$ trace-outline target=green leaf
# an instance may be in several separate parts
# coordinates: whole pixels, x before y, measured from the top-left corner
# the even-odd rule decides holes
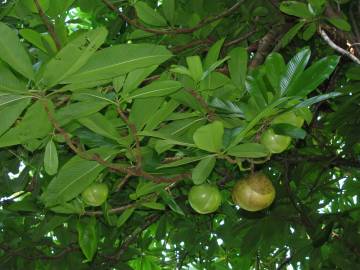
[[[167,184],[161,183],[156,183],[148,181],[142,181],[137,185],[135,193],[131,194],[130,197],[133,200],[135,200],[145,195],[147,195],[151,193],[156,192],[163,189],[166,185]]]
[[[186,157],[182,158],[179,160],[162,165],[157,167],[157,169],[169,168],[174,167],[178,167],[187,164],[195,162],[203,159],[209,157],[209,155],[201,155],[203,156],[190,157]]]
[[[335,69],[339,61],[340,57],[338,56],[328,56],[319,60],[313,64],[300,75],[289,88],[287,94],[289,96],[297,96],[304,97],[310,93],[314,90],[324,81],[330,76]]]
[[[121,227],[131,216],[135,210],[135,208],[129,208],[127,209],[121,214],[117,220],[116,225],[117,228]]]
[[[304,3],[296,1],[282,1],[280,5],[280,10],[286,14],[296,16],[302,18],[312,18],[313,16],[311,12],[309,11],[308,6]]]
[[[42,35],[36,31],[31,29],[20,29],[19,32],[20,35],[26,40],[35,46],[43,51],[43,52],[48,53],[46,46],[44,44],[44,39]],[[56,51],[56,46],[55,49]]]
[[[7,105],[1,106],[4,97],[0,95],[0,136],[8,130],[15,122],[21,114],[25,108],[29,105],[30,101],[30,97],[24,99],[24,97],[20,96],[12,96],[12,98],[16,97],[21,99],[19,99],[13,100],[11,103],[9,99]],[[8,98],[11,96],[7,96]]]
[[[97,222],[95,217],[87,218],[81,218],[78,222],[77,224],[78,238],[79,245],[83,253],[87,259],[87,261],[92,261],[93,258],[97,250],[99,239],[99,235],[97,227]]]
[[[360,67],[358,66],[352,66],[354,67],[350,67],[346,72],[346,74],[345,74],[348,79],[353,80],[360,80]]]
[[[227,152],[227,154],[233,156],[243,158],[259,158],[269,156],[269,152],[267,148],[263,145],[258,143],[243,143],[245,144],[241,144],[231,147]]]
[[[40,84],[45,86],[46,88],[50,88],[53,86],[66,79],[71,75],[78,71],[89,59],[102,44],[105,40],[107,35],[107,29],[101,27],[85,33],[79,36],[70,42],[55,55],[46,65],[44,69],[44,72],[40,80]]]
[[[156,81],[144,87],[134,91],[131,94],[128,98],[129,99],[143,98],[156,97],[165,96],[173,93],[180,89],[183,86],[180,82],[169,80],[165,81]]]
[[[209,50],[204,61],[204,69],[208,70],[207,69],[218,60],[220,51],[225,39],[223,38],[222,38],[212,45]]]
[[[138,131],[142,130],[144,126],[145,126],[147,122],[164,102],[164,98],[162,97],[152,97],[148,98],[140,99],[135,99],[132,105],[131,110],[129,117],[129,122],[134,123]]]
[[[116,141],[120,139],[119,134],[119,133],[109,120],[104,116],[100,113],[95,113],[91,115],[77,120],[86,127],[96,133],[108,138],[112,139]]]
[[[83,67],[73,75],[62,82],[65,83],[86,82],[107,79],[111,79],[134,70],[160,64],[168,59],[173,55],[163,46],[148,44],[121,44],[119,45],[115,45],[99,51],[95,53]]]
[[[68,161],[60,170],[55,178],[53,178],[45,190],[41,197],[42,201],[45,203],[46,207],[49,207],[66,202],[74,198],[78,195],[88,186],[93,182],[101,171],[106,168],[95,161],[84,160],[78,156],[75,156]],[[94,149],[85,152],[89,155],[93,154],[99,155],[103,159],[107,161],[111,160],[118,151],[118,150],[105,147]]]
[[[280,54],[275,52],[268,55],[265,62],[266,75],[275,91],[279,93],[280,87],[280,81],[281,77],[285,72],[286,66],[283,58]]]
[[[189,56],[191,57],[187,57],[186,60],[190,74],[190,75],[193,79],[195,82],[199,82],[201,79],[203,75],[203,69],[201,59],[199,56]]]
[[[310,23],[304,31],[303,34],[303,38],[306,42],[307,41],[316,33],[316,25],[313,21],[313,23]]]
[[[157,12],[146,3],[142,1],[137,1],[135,5],[135,7],[137,15],[141,20],[150,25],[159,26],[166,26],[167,24],[166,20]]]
[[[56,174],[58,170],[58,155],[55,143],[51,140],[47,143],[45,150],[44,159],[44,168],[47,173],[47,174],[52,175]]]
[[[11,67],[18,72],[27,78],[33,80],[34,78],[34,73],[31,61],[29,56],[16,34],[15,31],[10,28],[4,23],[0,22],[0,59],[7,63]]]
[[[179,105],[180,104],[176,101],[172,99],[168,102],[165,101],[162,105],[156,112],[156,113],[152,115],[152,117],[148,120],[144,129],[145,131],[147,130],[149,131],[153,130],[164,121],[168,118],[168,117]]]
[[[279,49],[286,47],[293,39],[304,25],[305,25],[305,22],[301,21],[299,22],[291,28],[290,29],[281,39],[279,42]]]
[[[34,139],[39,139],[44,137],[49,134],[52,129],[52,125],[49,120],[48,115],[44,107],[43,102],[47,102],[51,112],[53,109],[53,104],[48,101],[36,101],[33,105],[29,107],[20,123],[12,128],[1,137],[0,138],[0,147],[10,146],[25,143],[29,140]],[[1,101],[1,95],[0,98]],[[0,105],[1,108],[1,102]]]
[[[180,145],[193,147],[196,146],[192,143],[186,140],[185,138],[173,136],[168,134],[165,134],[159,131],[144,131],[146,130],[137,133],[141,136],[146,136],[158,138],[166,140],[170,143],[177,145]]]
[[[302,129],[289,124],[283,123],[279,124],[276,124],[272,125],[272,127],[275,133],[279,135],[283,135],[298,139],[304,139],[306,136],[306,131]]]
[[[197,147],[203,150],[205,150],[211,152],[218,152],[221,150],[223,141],[224,127],[222,122],[218,121],[214,121],[213,123],[203,126],[197,129],[194,134],[193,137],[194,142]]]
[[[170,207],[170,209],[174,211],[174,212],[184,216],[185,215],[183,211],[180,207],[176,202],[172,196],[167,192],[163,190],[160,193],[161,198],[163,199],[166,204]]]
[[[26,85],[22,82],[18,80],[18,79],[5,64],[0,61],[0,92],[1,92],[22,93],[27,92]]]
[[[206,181],[206,180],[211,173],[215,165],[216,161],[216,160],[215,156],[208,156],[200,161],[192,171],[192,179],[194,184],[197,185],[201,184]]]
[[[154,202],[145,202],[141,204],[143,206],[151,209],[158,210],[165,210],[165,205],[160,203]]]
[[[299,108],[308,107],[314,104],[327,99],[336,97],[342,95],[340,92],[331,92],[331,93],[320,95],[313,97],[310,98],[303,101],[295,106],[295,108]]]
[[[63,214],[76,214],[81,215],[85,213],[84,203],[78,199],[74,199],[69,202],[63,203],[50,208],[51,211],[56,213]]]
[[[176,11],[175,9],[176,5],[175,0],[163,0],[162,3],[162,7],[164,15],[169,23],[172,25],[175,23],[175,17]]]
[[[343,30],[344,31],[350,31],[351,29],[351,25],[345,20],[341,18],[337,17],[327,17],[326,19],[332,24],[339,29]]]
[[[291,85],[302,73],[309,60],[311,52],[309,48],[304,48],[293,57],[288,63],[286,67],[286,70],[280,81],[280,87],[281,93],[282,95],[286,95]]]
[[[130,72],[126,77],[126,79],[124,83],[123,90],[120,95],[128,96],[126,95],[131,92],[133,90],[137,89],[144,79],[152,73],[158,66],[159,65],[154,65],[145,68],[137,69],[133,71]]]
[[[245,88],[245,82],[247,71],[248,56],[247,49],[242,47],[238,47],[234,49],[229,53],[230,59],[228,62],[228,65],[231,78],[234,83],[239,89],[244,90]]]

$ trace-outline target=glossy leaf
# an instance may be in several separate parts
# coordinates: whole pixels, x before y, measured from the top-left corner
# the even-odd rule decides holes
[[[40,79],[39,83],[47,88],[51,88],[51,87],[68,78],[73,74],[79,70],[89,59],[101,45],[104,41],[107,35],[107,30],[104,28],[97,28],[81,35],[69,43],[62,49],[47,63],[43,74],[41,79]]]
[[[221,150],[222,146],[223,139],[224,129],[223,123],[219,121],[215,121],[212,123],[201,127],[196,130],[193,136],[193,140],[194,140],[196,146],[201,149],[210,152],[218,152]]]
[[[243,143],[245,144],[241,144],[231,147],[227,152],[227,154],[233,156],[243,158],[259,158],[269,156],[269,152],[267,148],[263,145],[258,143]]]
[[[216,162],[216,158],[214,156],[210,156],[201,160],[195,167],[192,171],[192,178],[193,182],[195,185],[199,185],[206,181],[206,180],[211,173],[214,167]]]
[[[280,10],[286,14],[296,16],[302,18],[309,18],[313,17],[306,4],[298,1],[282,1],[280,5]]]
[[[47,174],[52,175],[56,174],[58,169],[58,163],[59,165],[58,159],[58,155],[55,143],[51,140],[47,143],[45,150],[44,159],[44,168],[47,173]]]
[[[277,92],[280,90],[280,86],[281,74],[285,73],[286,66],[283,57],[278,53],[271,53],[266,59],[265,63],[266,75],[275,91]]]
[[[93,258],[97,250],[99,240],[99,236],[98,232],[96,218],[94,217],[90,217],[92,218],[83,218],[79,220],[77,224],[78,240],[81,249],[87,260],[88,261],[92,261]]]
[[[7,63],[9,66],[21,74],[25,77],[29,79],[34,79],[34,73],[29,55],[28,54],[21,43],[14,30],[10,28],[4,23],[0,21],[0,37],[1,35],[0,44],[0,59]]]

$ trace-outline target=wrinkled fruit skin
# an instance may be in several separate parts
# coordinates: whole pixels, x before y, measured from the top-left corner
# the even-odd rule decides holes
[[[103,204],[106,200],[108,195],[108,188],[106,184],[102,183],[95,183],[86,188],[82,193],[82,197],[84,201],[87,205],[94,206],[99,206]]]
[[[248,211],[255,212],[266,208],[270,206],[274,200],[276,192],[274,187],[272,183],[267,176],[262,173],[255,173],[237,182],[234,187],[232,193],[232,198],[235,204]]]
[[[212,185],[207,184],[203,184],[201,185],[193,186],[190,191],[188,195],[188,199],[191,206],[197,213],[202,214],[206,214],[214,212],[217,210],[221,203],[221,195],[217,187]]]

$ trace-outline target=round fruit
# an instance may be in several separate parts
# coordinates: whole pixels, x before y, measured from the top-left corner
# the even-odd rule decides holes
[[[82,193],[82,197],[85,203],[91,206],[99,206],[105,202],[107,198],[108,194],[108,188],[106,184],[102,183],[95,183],[86,188]]]
[[[283,123],[292,125],[300,128],[303,124],[304,123],[304,119],[302,117],[298,116],[293,112],[286,112],[276,117],[272,122],[274,124],[278,124]]]
[[[266,208],[271,205],[275,197],[275,189],[272,183],[267,176],[262,173],[254,173],[236,183],[233,189],[232,194],[233,201],[242,208],[248,211],[258,211]]]
[[[280,153],[284,151],[289,145],[291,141],[291,138],[287,136],[279,135],[275,134],[275,132],[271,129],[267,129],[262,135],[260,139],[261,144],[262,144],[267,147],[270,152],[273,153]]]
[[[217,210],[221,203],[221,195],[217,187],[212,185],[207,184],[203,184],[201,185],[193,186],[190,191],[188,195],[188,199],[191,206],[196,212],[202,214],[206,214],[214,212]]]

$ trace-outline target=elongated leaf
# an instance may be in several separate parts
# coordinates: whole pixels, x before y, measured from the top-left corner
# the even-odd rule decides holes
[[[127,209],[121,214],[117,220],[116,225],[116,227],[120,227],[130,218],[133,213],[135,209],[136,208],[130,208],[128,209]]]
[[[206,56],[204,63],[204,69],[207,69],[214,63],[218,60],[220,51],[225,39],[223,38],[219,40],[211,46]]]
[[[303,101],[295,106],[297,108],[301,108],[310,106],[319,102],[327,99],[336,97],[342,95],[342,93],[338,92],[331,92],[331,93],[320,95],[307,99]]]
[[[53,178],[43,194],[42,194],[41,198],[47,207],[66,202],[74,198],[84,190],[89,185],[95,180],[98,175],[105,167],[94,161],[85,160],[77,156],[75,156],[66,163],[60,170],[57,176]],[[119,150],[104,147],[103,148],[93,149],[87,152],[89,154],[97,154],[105,160],[108,161],[112,159],[114,155]]]
[[[95,113],[91,115],[77,120],[82,124],[94,132],[103,136],[114,140],[118,140],[119,139],[119,135],[116,129],[106,117],[99,113]]]
[[[303,49],[294,56],[288,63],[286,67],[286,70],[280,81],[280,85],[281,95],[285,95],[289,89],[289,87],[301,74],[305,68],[307,64],[310,57],[310,49],[306,48],[304,49]]]
[[[158,13],[146,3],[142,1],[137,1],[135,5],[135,7],[137,15],[141,20],[150,25],[159,26],[166,26],[167,24],[165,19]]]
[[[10,128],[18,118],[25,108],[27,107],[30,102],[30,98],[26,98],[28,99],[21,99],[17,101],[10,103],[12,105],[8,106],[0,107],[0,136]],[[0,96],[0,100],[1,102],[1,98]]]
[[[180,82],[168,80],[169,81],[157,81],[150,84],[142,88],[132,92],[130,96],[129,95],[129,99],[143,98],[154,97],[158,97],[168,95],[173,93],[180,89],[183,86]]]
[[[159,65],[154,65],[145,68],[137,69],[129,73],[126,77],[126,79],[124,83],[123,88],[122,94],[126,95],[125,96],[133,90],[137,89],[139,86],[147,76],[151,74],[158,66]]]
[[[301,2],[295,1],[282,1],[280,5],[280,10],[286,14],[296,16],[302,18],[309,18],[313,17],[306,4]]]
[[[160,192],[160,195],[161,197],[164,201],[170,208],[170,209],[179,214],[184,216],[185,215],[183,211],[179,206],[174,199],[170,194],[163,190],[163,191]]]
[[[195,145],[187,140],[186,140],[183,138],[178,137],[169,135],[170,134],[165,134],[161,132],[157,131],[142,131],[137,134],[141,136],[146,136],[158,138],[163,139],[169,142],[170,143],[177,145],[190,146],[194,147]]]
[[[188,67],[189,73],[190,71],[190,76],[192,77],[195,82],[199,82],[201,79],[203,75],[203,69],[201,59],[199,56],[190,56],[192,57],[187,57],[186,60]]]
[[[224,128],[223,123],[219,121],[214,121],[213,123],[203,126],[197,129],[194,134],[193,137],[195,144],[198,148],[211,152],[219,152],[221,149],[223,144],[223,140]]]
[[[77,224],[78,238],[79,245],[83,253],[89,262],[90,261],[91,261],[95,254],[96,253],[99,240],[99,234],[97,228],[97,222],[95,217],[91,217],[91,218],[86,217],[79,220]]]
[[[201,184],[206,181],[206,180],[211,173],[215,165],[216,161],[216,160],[215,156],[208,156],[200,161],[192,171],[192,179],[194,184],[197,185]]]
[[[247,49],[242,47],[239,47],[232,50],[229,55],[230,56],[230,60],[228,61],[228,65],[230,73],[231,78],[234,83],[239,89],[244,90],[245,86],[245,82],[247,71],[248,56]]]
[[[58,155],[55,143],[51,140],[50,140],[46,146],[45,150],[44,159],[44,168],[46,172],[50,175],[53,175],[57,173],[58,167]]]
[[[157,169],[167,168],[176,167],[191,163],[204,159],[210,156],[208,155],[201,155],[203,156],[189,157],[185,157],[179,160],[162,165],[157,167]]]
[[[162,6],[164,15],[170,24],[174,24],[175,15],[176,10],[175,9],[176,5],[175,0],[163,0],[162,2]]]
[[[286,66],[283,57],[278,53],[271,53],[266,59],[265,63],[266,75],[275,91],[278,92],[280,91],[280,81],[281,77],[285,72]]]
[[[0,92],[1,92],[22,93],[27,92],[26,85],[20,81],[18,79],[10,70],[5,64],[0,61]]]
[[[304,25],[305,25],[305,22],[301,21],[299,22],[291,28],[289,30],[281,39],[279,42],[279,49],[282,48],[286,47],[293,39]]]
[[[316,62],[303,72],[295,81],[290,87],[287,94],[289,96],[295,96],[304,97],[314,90],[325,80],[330,76],[335,69],[339,61],[340,57],[336,56],[329,56],[323,58]]]
[[[44,44],[44,41],[42,35],[36,31],[31,29],[21,29],[20,31],[19,29],[19,34],[26,40],[41,50],[46,53],[48,52]]]
[[[303,139],[306,137],[306,133],[305,130],[302,129],[285,123],[280,123],[282,124],[276,124],[272,125],[272,128],[276,134],[281,135],[283,135],[298,139]]]
[[[167,119],[170,114],[179,106],[179,103],[172,99],[168,102],[164,102],[157,112],[148,120],[146,125],[144,129],[149,131],[153,130],[161,123],[166,119]]]
[[[345,20],[341,18],[337,17],[327,17],[326,19],[332,24],[338,28],[344,31],[350,31],[351,29],[351,25]]]
[[[49,120],[48,115],[43,106],[42,102],[46,101],[38,101],[31,106],[30,106],[26,112],[24,117],[19,124],[14,127],[4,134],[0,139],[0,147],[10,146],[19,144],[24,143],[31,139],[37,139],[42,138],[49,134],[52,129],[52,125]],[[53,104],[47,101],[49,109],[53,111]]]
[[[170,58],[172,55],[165,47],[151,44],[120,44],[122,45],[117,45],[98,51],[93,55],[85,66],[84,66],[75,74],[63,81],[65,83],[85,82],[90,81],[114,78],[120,75],[127,73],[136,69],[148,67],[154,65],[158,65]]]
[[[7,106],[11,106],[15,103],[21,100],[30,100],[31,98],[30,96],[26,96],[18,95],[7,93],[0,93],[0,109],[1,109]]]
[[[0,59],[4,61],[15,70],[24,76],[29,79],[34,79],[34,73],[29,55],[28,54],[14,31],[5,24],[1,22],[0,23]]]
[[[264,145],[257,143],[243,143],[245,144],[241,144],[231,147],[227,152],[229,155],[242,158],[259,158],[268,156],[270,154],[268,150]]]
[[[43,85],[47,88],[50,88],[55,85],[67,78],[71,75],[78,71],[89,59],[94,53],[102,44],[104,42],[107,35],[107,30],[101,27],[90,31],[81,35],[69,43],[62,49],[58,52],[59,53],[46,64],[45,70],[41,79],[40,80],[41,85]]]

